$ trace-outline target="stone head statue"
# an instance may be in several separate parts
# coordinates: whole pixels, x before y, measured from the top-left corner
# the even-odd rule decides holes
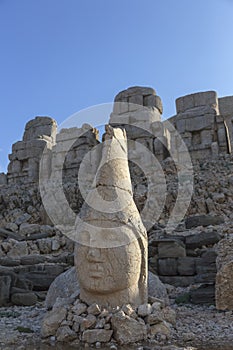
[[[137,305],[147,302],[147,234],[133,199],[127,156],[127,143],[125,131],[118,128],[106,127],[105,141],[102,147],[102,157],[93,186],[89,193],[76,221],[75,230],[77,244],[75,248],[75,261],[80,287],[80,296],[82,300],[89,304],[96,302],[103,306],[120,306],[126,303]]]

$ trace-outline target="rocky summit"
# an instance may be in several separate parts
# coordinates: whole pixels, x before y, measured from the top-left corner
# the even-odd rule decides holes
[[[205,348],[232,344],[232,320],[233,304],[232,283],[233,249],[233,152],[233,96],[218,98],[216,91],[200,92],[178,98],[176,102],[177,114],[163,122],[161,118],[163,108],[161,99],[153,88],[136,86],[120,92],[115,98],[103,143],[99,139],[99,131],[88,124],[58,131],[56,121],[49,117],[37,117],[26,124],[23,138],[12,146],[7,173],[0,173],[0,348],[11,349],[19,342],[22,350],[35,346],[64,343],[77,348],[77,344],[100,347],[104,344],[112,349],[133,343],[137,349],[178,349]],[[140,292],[142,284],[149,292],[145,301],[146,292],[134,303],[134,298],[111,307],[89,297],[82,298],[85,279],[80,281],[76,273],[82,265],[82,260],[75,258],[75,244],[87,245],[82,230],[77,231],[80,216],[87,226],[92,221],[98,222],[102,236],[111,227],[117,227],[126,223],[135,236],[148,241],[148,253],[145,249],[147,243],[139,244],[138,254],[132,254],[125,248],[121,260],[116,253],[105,273],[121,265],[126,255],[144,270],[134,282],[134,289],[130,289],[130,284],[125,285],[128,295]],[[116,155],[110,159],[107,167],[103,161],[103,151],[109,156],[109,130],[121,130],[127,142],[127,166],[116,162]],[[96,284],[101,271],[100,257],[96,258],[96,271],[92,271],[93,285],[100,292],[103,285]],[[112,200],[116,205],[127,203],[128,197],[132,206],[107,215],[103,210],[110,209]],[[132,243],[131,232],[127,227],[122,237]],[[117,137],[112,136],[119,148],[118,157],[124,147]],[[114,236],[111,244],[119,245],[119,237]],[[88,209],[90,195],[94,198],[92,202],[94,209]],[[81,270],[87,275],[89,268],[86,264]],[[101,238],[99,249],[106,249]],[[147,276],[147,263],[149,268],[148,281],[142,276]],[[114,202],[119,194],[125,198]],[[102,176],[98,175],[101,164]],[[140,232],[147,232],[146,238]]]

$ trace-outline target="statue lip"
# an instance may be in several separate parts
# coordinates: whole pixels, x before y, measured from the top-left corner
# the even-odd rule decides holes
[[[103,275],[103,271],[90,271],[90,273],[89,273],[91,278],[103,278],[104,274]]]
[[[93,262],[90,264],[89,275],[94,278],[102,278],[104,275],[104,269],[101,263],[101,262],[97,261],[99,262]]]

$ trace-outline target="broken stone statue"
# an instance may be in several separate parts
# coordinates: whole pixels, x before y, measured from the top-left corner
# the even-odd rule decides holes
[[[97,303],[101,306],[107,306],[114,307],[129,303],[133,305],[139,305],[147,302],[147,234],[133,199],[130,176],[128,165],[126,134],[124,130],[107,125],[105,129],[104,140],[102,147],[102,157],[93,185],[86,198],[75,225],[75,263],[80,289],[80,298],[88,304]]]

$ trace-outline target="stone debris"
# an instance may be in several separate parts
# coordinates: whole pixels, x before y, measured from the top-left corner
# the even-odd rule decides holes
[[[151,321],[152,333],[157,333],[149,338],[146,343],[138,340],[132,349],[138,350],[141,345],[144,350],[196,350],[200,348],[211,349],[216,347],[231,346],[233,341],[232,333],[233,315],[231,311],[219,312],[213,306],[181,305],[174,304],[170,307],[162,307],[163,302],[160,303],[160,311],[155,311],[143,320],[146,325]],[[41,343],[41,330],[42,320],[45,319],[46,309],[40,304],[28,307],[11,306],[0,308],[0,349],[12,349],[20,344],[23,350],[29,349],[31,344],[33,349],[39,350],[42,347],[47,350],[46,344],[54,345],[59,336],[59,342],[71,343],[75,347],[80,346],[84,342],[77,339],[80,332],[78,327],[85,316],[77,316],[65,306],[66,310],[66,317],[64,311],[61,312],[60,325],[55,333],[57,335],[49,336],[45,343]],[[112,313],[107,310],[102,310],[104,323],[101,328],[92,328],[85,331],[85,340],[91,340],[94,333],[94,340],[97,333],[103,339],[99,341],[102,345],[107,344],[109,348],[121,350],[121,346],[117,344],[111,339],[114,335],[111,329],[106,329],[106,323],[111,324],[111,316],[123,313],[119,310]],[[52,316],[54,317],[52,325],[57,327],[56,316]],[[69,325],[64,324],[63,316]],[[143,325],[141,317],[139,325]],[[179,291],[173,290],[173,294]],[[136,315],[136,319],[140,316]],[[160,325],[156,327],[153,325]],[[106,339],[110,336],[109,340]]]
[[[233,335],[232,331],[233,327],[233,317],[232,312],[219,313],[213,306],[196,306],[190,305],[178,306],[174,305],[176,314],[176,325],[175,329],[172,329],[172,337],[176,342],[178,339],[179,344],[194,346],[200,345],[199,346],[207,349],[213,347],[218,346],[220,349],[225,346],[232,346],[233,339]]]
[[[129,344],[148,339],[154,339],[162,334],[165,339],[169,339],[172,327],[175,326],[175,312],[158,299],[152,304],[149,303],[140,305],[138,307],[127,304],[116,308],[105,308],[95,304],[88,306],[78,298],[74,302],[67,303],[67,299],[59,299],[59,306],[55,304],[52,310],[46,314],[42,324],[41,332],[42,338],[48,338],[52,336],[56,337],[57,341],[65,341],[70,342],[70,337],[74,338],[74,331],[76,335],[76,340],[86,343],[97,343],[95,342],[107,343],[113,340],[117,341],[120,345]],[[63,329],[69,325],[70,330],[67,334],[67,340]]]
[[[43,319],[45,315],[46,310],[41,303],[37,303],[36,305],[32,306],[21,306],[1,307],[0,310],[0,349],[13,349],[20,346],[22,347],[22,350],[27,350],[30,344],[39,344],[41,340],[41,324]]]

